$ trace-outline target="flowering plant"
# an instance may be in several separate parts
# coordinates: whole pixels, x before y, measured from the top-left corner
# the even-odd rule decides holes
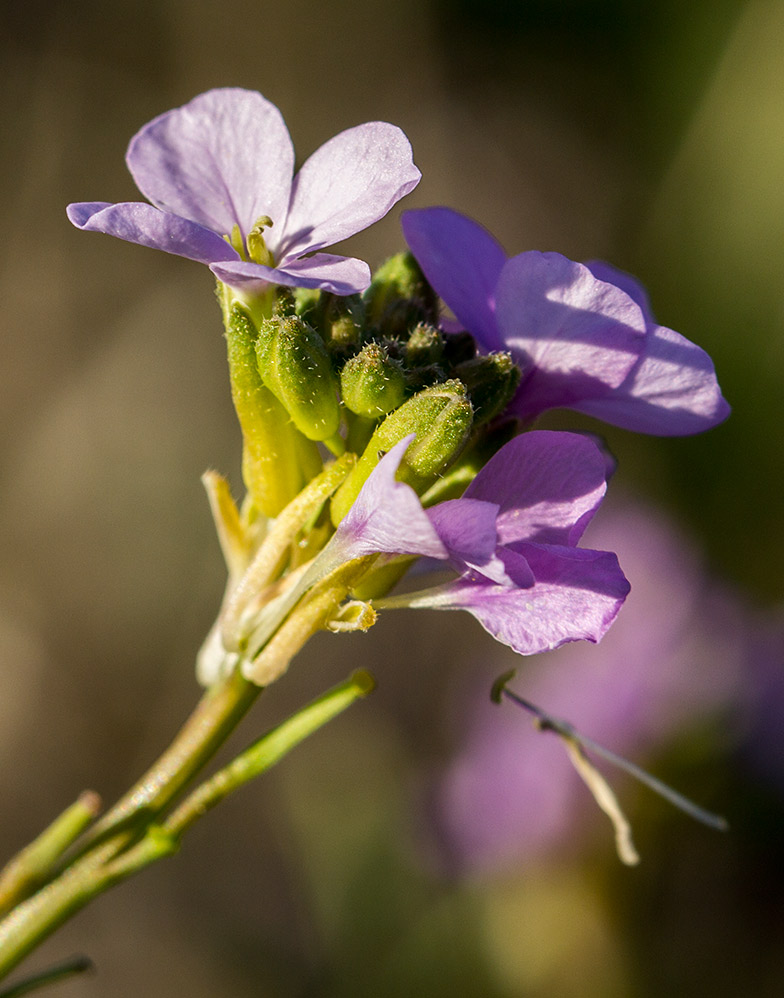
[[[129,143],[127,165],[148,203],[85,202],[69,205],[68,218],[80,229],[102,232],[206,264],[218,280],[232,395],[242,433],[245,497],[236,504],[226,479],[212,471],[203,477],[228,572],[223,604],[197,658],[197,676],[206,689],[198,707],[154,766],[101,818],[98,796],[86,794],[4,869],[0,883],[0,976],[7,973],[63,920],[110,886],[177,849],[186,830],[222,798],[271,766],[301,740],[373,688],[371,676],[362,670],[254,743],[234,761],[205,780],[201,772],[260,692],[284,674],[297,653],[316,631],[366,631],[382,611],[403,607],[466,610],[497,640],[526,656],[579,640],[599,641],[615,618],[630,588],[613,553],[579,547],[580,537],[602,501],[612,463],[596,439],[577,433],[528,430],[538,413],[556,406],[578,409],[630,429],[662,434],[695,432],[717,423],[728,414],[707,355],[678,334],[655,324],[640,286],[603,264],[579,265],[551,253],[507,257],[488,233],[461,215],[439,207],[405,214],[404,230],[412,252],[390,258],[373,276],[365,262],[321,252],[384,216],[420,180],[408,141],[396,126],[374,121],[338,134],[310,157],[293,179],[293,147],[279,111],[257,92],[213,90],[149,122]],[[392,590],[416,560],[453,575],[404,594]],[[437,295],[453,310],[454,320],[442,316]]]

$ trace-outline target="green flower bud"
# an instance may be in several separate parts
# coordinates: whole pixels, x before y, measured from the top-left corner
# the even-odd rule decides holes
[[[444,352],[444,337],[436,327],[426,323],[419,323],[412,331],[405,347],[405,355],[407,366],[413,367],[426,366],[437,363],[441,358]]]
[[[344,404],[353,413],[371,419],[379,419],[400,405],[405,397],[405,377],[400,364],[390,358],[386,349],[379,343],[369,342],[352,358],[347,361],[340,374],[341,392]]]
[[[295,307],[296,314],[312,325],[316,325],[314,317],[321,298],[321,293],[319,289],[301,288],[294,289]]]
[[[364,326],[365,314],[364,304],[360,295],[338,296],[323,292],[313,319],[313,325],[321,332],[331,356],[341,359],[353,354],[361,345]]]
[[[415,433],[416,437],[409,446],[399,469],[398,479],[410,485],[420,494],[426,490],[443,470],[457,457],[469,436],[473,420],[473,411],[464,385],[457,379],[424,389],[391,413],[376,430],[362,456],[333,499],[331,512],[333,523],[338,524],[354,501],[362,486],[382,455],[408,434]]]
[[[255,349],[259,373],[264,383],[282,404],[297,428],[310,440],[326,441],[336,435],[340,420],[340,413],[335,380],[327,350],[321,337],[305,322],[296,315],[273,317],[261,323]]]
[[[453,372],[466,387],[476,414],[476,424],[487,422],[501,414],[511,400],[519,384],[521,376],[520,370],[514,363],[509,353],[498,352],[476,357],[457,366]]]
[[[398,254],[388,259],[377,271],[370,286],[364,295],[368,325],[383,326],[385,335],[390,333],[390,322],[404,330],[411,327],[404,323],[413,316],[413,321],[435,321],[437,314],[437,299],[413,256],[407,252]]]

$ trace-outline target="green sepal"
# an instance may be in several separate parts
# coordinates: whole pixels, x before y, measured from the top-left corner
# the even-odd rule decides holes
[[[283,406],[298,430],[310,440],[321,441],[333,438],[341,422],[336,382],[327,350],[322,339],[309,324],[296,315],[274,316],[261,323],[255,348],[258,372],[263,382]]]
[[[344,404],[351,412],[369,419],[379,419],[399,406],[404,401],[406,390],[406,380],[401,365],[390,357],[388,351],[379,343],[372,341],[364,345],[360,352],[346,362],[340,374],[341,392]]]
[[[312,314],[311,323],[322,335],[330,356],[338,362],[350,356],[360,348],[363,336],[365,320],[365,306],[360,295],[340,296],[323,292]]]
[[[461,451],[470,434],[473,421],[473,411],[464,385],[459,380],[451,380],[423,390],[387,416],[375,431],[368,445],[354,469],[333,498],[331,511],[332,521],[336,526],[352,505],[362,486],[382,456],[404,437],[412,433],[417,435],[407,449],[398,471],[397,478],[410,485],[420,494],[426,490]]]
[[[227,310],[226,335],[232,397],[243,434],[243,479],[254,506],[266,516],[274,517],[296,496],[312,475],[314,468],[320,468],[321,462],[315,445],[303,439],[291,423],[285,410],[261,379],[256,356],[256,328],[246,309],[240,302],[234,301]]]
[[[404,251],[391,257],[376,271],[370,286],[364,295],[368,325],[382,327],[386,335],[402,335],[419,321],[436,322],[438,309],[437,298],[412,254]]]
[[[490,354],[476,357],[457,366],[453,373],[465,384],[475,411],[477,424],[488,422],[502,413],[514,395],[520,382],[521,372],[508,352],[495,352]]]
[[[418,323],[412,331],[405,346],[405,358],[407,366],[413,367],[426,366],[436,364],[440,361],[444,353],[444,338],[441,332],[434,326],[428,323]]]

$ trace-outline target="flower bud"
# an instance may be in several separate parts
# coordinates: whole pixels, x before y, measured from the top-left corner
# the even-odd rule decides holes
[[[437,314],[437,299],[413,256],[407,252],[398,254],[388,259],[377,271],[370,286],[364,296],[368,324],[378,326],[383,323],[385,334],[403,332],[419,321],[435,321]]]
[[[328,440],[336,434],[340,420],[340,413],[335,380],[327,351],[322,339],[306,322],[296,315],[280,316],[274,316],[261,323],[256,348],[258,369],[264,383],[282,404],[298,429],[311,440]]]
[[[339,296],[322,292],[313,320],[313,325],[321,332],[331,357],[346,358],[358,349],[362,341],[365,313],[364,304],[360,295]]]
[[[303,288],[294,288],[295,310],[296,314],[312,325],[316,324],[314,316],[319,305],[321,297],[321,291],[317,289]]]
[[[386,349],[380,343],[368,342],[357,355],[347,361],[340,374],[341,392],[344,404],[353,413],[371,419],[379,419],[400,405],[405,397],[405,377],[400,365],[390,357]]]
[[[437,363],[441,358],[444,352],[444,337],[437,328],[427,323],[419,323],[412,331],[405,347],[405,357],[407,366],[412,367],[427,366]]]
[[[514,363],[510,354],[505,352],[497,352],[476,357],[457,366],[453,372],[466,387],[476,415],[476,424],[485,423],[501,414],[511,400],[519,384],[521,376],[520,370]]]
[[[406,452],[397,475],[398,479],[411,485],[420,495],[457,456],[468,438],[473,423],[473,411],[464,385],[457,379],[424,389],[391,413],[374,433],[362,456],[332,500],[332,521],[337,525],[353,503],[362,486],[381,457],[405,436],[412,433],[416,435]]]

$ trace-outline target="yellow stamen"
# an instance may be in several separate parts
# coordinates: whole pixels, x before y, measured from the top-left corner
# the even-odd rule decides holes
[[[248,234],[247,239],[247,246],[249,259],[254,262],[270,267],[274,266],[274,258],[272,254],[266,246],[263,236],[263,230],[268,227],[272,227],[273,221],[267,216],[261,216],[256,222]]]

